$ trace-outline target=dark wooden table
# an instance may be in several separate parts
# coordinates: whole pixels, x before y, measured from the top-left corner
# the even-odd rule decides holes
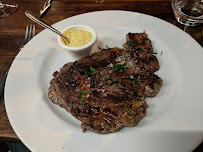
[[[53,0],[51,8],[42,18],[45,21],[50,24],[53,24],[59,21],[72,16],[88,12],[98,11],[105,10],[122,10],[138,12],[148,14],[157,17],[173,24],[182,30],[184,26],[178,23],[175,19],[172,11],[171,4],[171,0],[117,0]],[[0,18],[0,79],[2,79],[5,73],[9,68],[18,52],[18,50],[22,43],[24,39],[25,29],[27,25],[33,23],[32,21],[25,16],[24,11],[29,10],[36,14],[37,14],[43,5],[44,0],[18,0],[19,7],[17,11],[13,14],[9,16],[4,18]],[[20,141],[20,140],[15,133],[12,128],[9,122],[6,112],[4,103],[4,99],[1,99],[0,106],[0,141]],[[192,37],[203,47],[203,25],[195,27],[189,27],[189,31]],[[43,28],[37,25],[36,28],[36,34],[43,30]],[[203,151],[203,145],[201,144],[194,152]]]

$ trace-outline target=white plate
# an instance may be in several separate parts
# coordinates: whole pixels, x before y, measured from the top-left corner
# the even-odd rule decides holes
[[[16,57],[12,65],[6,81],[5,94],[5,100],[6,110],[13,129],[22,141],[31,151],[42,152],[60,152],[64,151],[71,152],[80,152],[84,151],[91,152],[110,152],[114,151],[121,152],[125,151],[129,152],[140,151],[174,152],[191,151],[200,144],[203,138],[203,79],[203,49],[199,44],[186,33],[174,26],[164,21],[151,16],[132,12],[120,11],[99,11],[80,15],[69,18],[55,24],[54,27],[60,30],[73,24],[84,24],[92,27],[97,30],[98,38],[93,50],[97,51],[97,46],[104,47],[108,46],[111,47],[117,46],[121,47],[125,40],[125,34],[129,32],[141,32],[146,31],[153,44],[154,51],[160,63],[160,70],[156,73],[163,79],[164,83],[158,94],[153,98],[146,99],[149,105],[146,115],[136,127],[125,127],[118,132],[105,135],[96,134],[88,131],[83,134],[80,127],[80,122],[71,116],[68,112],[49,101],[47,96],[49,84],[52,77],[52,73],[59,69],[67,62],[74,61],[84,55],[68,53],[59,46],[56,41],[57,35],[47,30],[42,31],[31,40]]]

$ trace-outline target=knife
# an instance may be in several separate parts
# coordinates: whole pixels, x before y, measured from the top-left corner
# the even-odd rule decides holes
[[[46,1],[43,7],[40,11],[40,12],[37,16],[40,18],[44,13],[51,5],[51,1],[53,0],[46,0]]]

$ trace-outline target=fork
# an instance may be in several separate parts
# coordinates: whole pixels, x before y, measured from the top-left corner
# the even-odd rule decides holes
[[[26,28],[25,37],[23,43],[20,47],[18,51],[19,51],[32,39],[35,35],[35,25],[32,26],[32,24],[30,25],[30,29],[28,24]],[[0,101],[2,97],[3,96],[5,84],[8,72],[10,71],[8,70],[5,74],[3,78],[0,83]]]
[[[19,51],[23,48],[25,44],[29,42],[35,35],[35,23],[32,28],[32,24],[30,24],[30,30],[28,25],[27,24],[26,31],[24,41],[19,50]]]

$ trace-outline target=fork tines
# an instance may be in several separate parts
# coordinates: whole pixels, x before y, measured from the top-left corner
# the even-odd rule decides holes
[[[24,41],[23,45],[24,45],[29,41],[35,36],[35,23],[32,27],[32,24],[30,24],[30,29],[29,29],[29,25],[27,25],[26,30]],[[29,34],[28,35],[28,30],[29,30]]]

